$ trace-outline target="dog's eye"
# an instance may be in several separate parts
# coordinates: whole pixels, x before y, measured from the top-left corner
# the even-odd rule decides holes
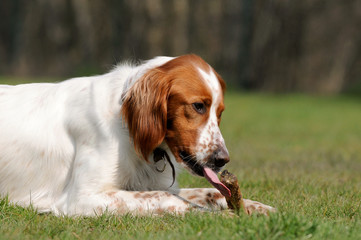
[[[206,112],[206,108],[204,104],[199,102],[195,102],[197,103],[193,103],[192,105],[196,112],[198,112],[200,114],[204,114]]]

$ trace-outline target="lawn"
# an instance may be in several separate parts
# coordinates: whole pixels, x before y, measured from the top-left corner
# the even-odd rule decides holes
[[[322,96],[249,94],[234,92],[226,94],[226,107],[221,126],[231,157],[231,161],[227,168],[238,176],[242,192],[245,197],[277,207],[278,212],[268,217],[260,216],[230,216],[226,214],[206,213],[190,213],[183,216],[166,215],[161,217],[144,217],[105,215],[94,217],[59,218],[49,214],[41,215],[31,208],[26,209],[14,206],[4,199],[0,202],[0,239],[16,238],[21,239],[33,238],[38,239],[52,238],[59,239],[107,239],[111,238],[128,239],[306,239],[361,239],[361,98],[342,96],[332,97]],[[210,187],[206,180],[183,173],[179,179],[181,187]],[[0,82],[8,81],[0,78]]]

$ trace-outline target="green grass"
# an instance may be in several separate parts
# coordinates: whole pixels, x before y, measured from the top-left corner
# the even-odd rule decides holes
[[[276,207],[279,212],[268,217],[239,215],[231,217],[225,214],[201,213],[189,213],[184,216],[167,215],[160,217],[135,217],[130,215],[120,216],[106,214],[96,217],[77,217],[73,218],[39,214],[33,209],[14,206],[4,199],[0,202],[0,239],[45,239],[49,238],[62,239],[107,239],[111,238],[126,239],[344,239],[361,239],[361,99],[342,96],[334,97],[323,97],[296,95],[271,95],[234,93],[226,95],[226,108],[221,126],[232,159],[227,168],[237,175],[244,196]],[[182,187],[211,187],[204,179],[193,177],[184,172],[179,179]]]

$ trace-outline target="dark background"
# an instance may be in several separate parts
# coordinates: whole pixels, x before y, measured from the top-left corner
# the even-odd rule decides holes
[[[126,60],[148,59],[158,55],[168,55],[175,56],[187,53],[195,53],[201,56],[215,68],[226,80],[229,86],[242,89],[275,92],[304,92],[316,94],[334,94],[347,92],[361,94],[361,1],[355,0],[241,0],[122,0],[0,0],[0,75],[5,76],[37,77],[41,76],[66,77],[102,73],[111,69],[116,63]]]

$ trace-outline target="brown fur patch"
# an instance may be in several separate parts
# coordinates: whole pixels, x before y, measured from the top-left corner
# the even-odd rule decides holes
[[[192,200],[198,197],[195,195],[191,195],[193,196],[187,197],[187,200]]]

